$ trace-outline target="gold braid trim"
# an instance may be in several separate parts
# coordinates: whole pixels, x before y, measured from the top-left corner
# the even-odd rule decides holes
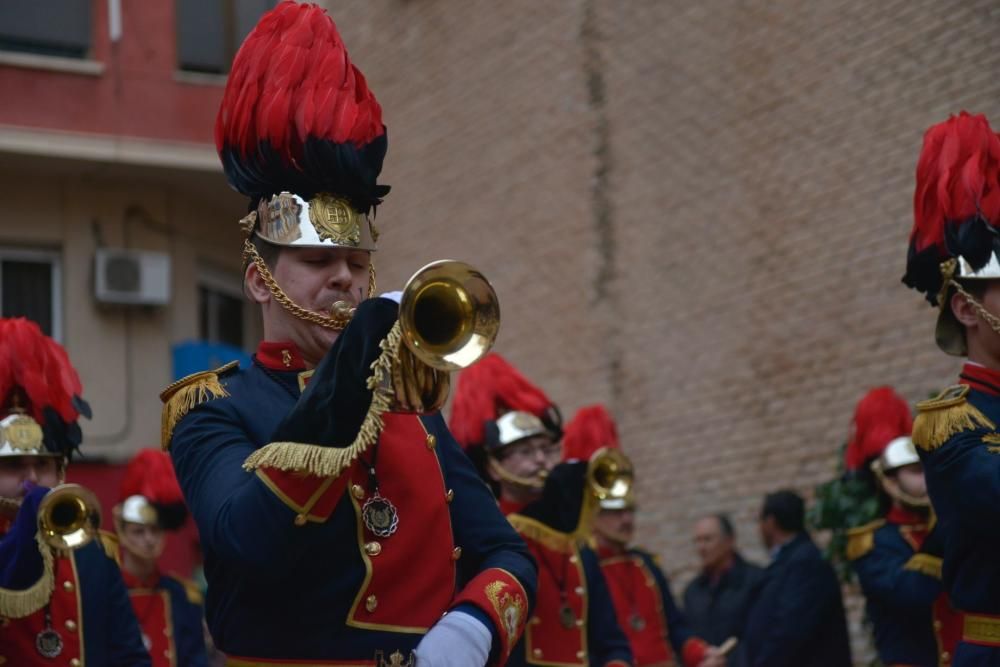
[[[398,321],[380,344],[382,352],[371,365],[372,372],[367,381],[367,388],[373,390],[372,399],[358,434],[353,443],[346,447],[323,446],[293,442],[275,442],[258,449],[245,460],[243,468],[249,472],[264,467],[287,471],[300,471],[320,477],[336,477],[355,461],[360,454],[376,443],[384,427],[383,414],[392,409],[393,393],[391,385],[392,369],[398,357],[398,352],[401,341],[401,330]]]
[[[954,288],[976,312],[990,327],[995,333],[1000,333],[1000,318],[987,310],[975,297],[966,290],[955,279],[950,279],[947,284]]]
[[[913,424],[912,438],[915,445],[926,451],[936,450],[959,432],[981,428],[996,429],[994,423],[965,399],[970,387],[964,385],[956,385],[945,390],[936,398],[918,403],[917,408],[919,413]]]
[[[265,285],[278,303],[287,311],[296,318],[327,328],[337,331],[342,331],[350,321],[356,309],[345,306],[346,302],[338,301],[333,306],[331,316],[309,310],[295,303],[279,286],[251,240],[247,239],[244,243],[243,253],[245,258],[253,262]],[[369,262],[369,274],[368,297],[372,296],[376,289],[376,277],[374,264]]]
[[[9,618],[25,618],[43,607],[50,601],[54,587],[54,557],[51,549],[42,539],[41,535],[37,532],[36,539],[43,562],[43,571],[41,577],[27,589],[19,590],[0,588],[0,617]]]
[[[105,530],[98,530],[97,540],[107,557],[112,560],[121,568],[122,565],[119,539],[117,535]]]
[[[165,451],[169,450],[170,444],[175,426],[190,410],[200,404],[218,398],[230,396],[219,380],[220,375],[238,366],[238,361],[233,361],[214,371],[207,371],[193,374],[170,385],[159,395],[164,404],[161,421],[161,448]]]
[[[876,530],[886,523],[884,520],[876,520],[859,527],[848,529],[846,533],[847,537],[846,552],[846,556],[848,560],[853,561],[862,557],[874,549],[874,534]]]
[[[941,579],[942,575],[942,558],[923,553],[917,553],[908,560],[904,566],[904,569],[918,572],[937,579]]]
[[[573,535],[558,531],[534,519],[516,513],[508,516],[507,518],[512,527],[523,537],[538,543],[554,551],[562,553],[573,553],[578,542]]]

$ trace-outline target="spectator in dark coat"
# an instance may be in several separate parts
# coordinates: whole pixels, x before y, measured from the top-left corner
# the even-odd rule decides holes
[[[691,632],[714,645],[719,645],[731,637],[742,637],[752,593],[764,572],[761,568],[744,560],[735,548],[735,535],[731,521],[724,513],[701,518],[694,526],[694,541],[702,567],[701,573],[690,582],[684,592],[684,609]]]
[[[740,647],[747,667],[851,667],[849,640],[840,585],[832,566],[824,559],[804,528],[804,503],[801,497],[792,491],[779,491],[766,496],[760,517],[760,532],[765,545],[771,553],[772,560],[755,592]]]

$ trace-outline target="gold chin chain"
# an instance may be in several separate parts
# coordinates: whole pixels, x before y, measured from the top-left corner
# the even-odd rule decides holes
[[[342,306],[343,302],[337,302],[334,306],[332,315],[326,315],[303,308],[294,302],[278,285],[253,243],[249,239],[244,242],[244,256],[249,258],[254,264],[264,283],[277,302],[287,311],[296,318],[334,330],[339,331],[343,330],[350,321],[356,308],[337,308],[338,304]],[[374,264],[369,263],[369,273],[368,298],[375,294],[376,282]]]
[[[950,284],[966,301],[989,326],[995,332],[1000,334],[1000,317],[989,312],[973,295],[968,292],[955,280],[950,280]]]

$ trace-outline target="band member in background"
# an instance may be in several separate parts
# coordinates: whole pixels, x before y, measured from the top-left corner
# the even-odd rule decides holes
[[[944,548],[943,581],[953,605],[964,614],[962,637],[951,664],[961,667],[1000,664],[1000,543],[993,528],[1000,519],[1000,432],[1000,244],[997,240],[1000,223],[1000,140],[984,116],[962,113],[927,130],[917,167],[914,212],[904,283],[924,293],[930,303],[939,308],[935,339],[944,353],[967,358],[957,383],[932,400],[919,403],[912,437],[922,461],[929,495],[937,516]]]
[[[539,498],[548,472],[561,460],[561,418],[557,407],[541,390],[498,354],[492,352],[480,362],[459,374],[456,383],[449,427],[496,494],[502,511],[506,515],[518,511]]]
[[[592,524],[593,541],[600,565],[614,604],[618,623],[628,638],[636,667],[662,666],[675,663],[675,658],[686,667],[725,665],[725,657],[691,632],[684,615],[675,603],[667,578],[657,561],[650,553],[630,545],[634,535],[636,504],[634,484],[630,483],[623,493],[614,493],[614,486],[598,495],[596,512]],[[634,467],[620,448],[616,424],[604,405],[595,405],[580,409],[566,427],[564,449],[568,459],[589,459],[601,449],[611,448],[616,451],[625,469],[631,472],[634,480]]]
[[[928,551],[935,541],[928,541],[931,525],[931,510],[920,460],[910,438],[912,419],[909,406],[891,387],[880,387],[867,392],[855,409],[853,434],[846,450],[846,470],[872,482],[872,493],[881,507],[882,518],[848,531],[847,553],[862,588],[879,658],[884,665],[949,665],[960,627],[943,591],[941,580],[941,556]]]
[[[205,551],[206,615],[213,639],[233,665],[305,661],[432,667],[502,665],[521,634],[536,584],[535,564],[436,411],[447,395],[449,376],[422,362],[405,343],[396,299],[376,297],[371,256],[378,236],[372,211],[389,189],[377,183],[388,142],[381,109],[361,72],[352,64],[334,23],[319,6],[285,1],[262,17],[235,57],[216,124],[217,147],[230,185],[250,198],[250,214],[242,220],[245,292],[260,307],[265,337],[248,369],[231,365],[183,379],[164,391],[163,436]]]
[[[70,456],[81,445],[82,435],[76,420],[91,413],[87,404],[81,399],[82,385],[63,348],[42,333],[37,324],[21,319],[0,319],[0,516],[0,660],[0,664],[23,666],[98,665],[113,667],[147,667],[151,665],[118,567],[106,543],[101,540],[90,517],[100,511],[94,496],[76,485],[61,486],[67,500],[42,513],[45,534],[40,528],[39,508],[51,489],[62,483]]]
[[[208,664],[203,632],[203,605],[202,594],[194,582],[161,572],[158,561],[166,545],[166,531],[181,529],[187,513],[169,455],[159,450],[144,449],[136,454],[126,467],[119,494],[120,502],[114,509],[115,528],[121,547],[122,572],[136,616],[140,623],[144,645],[150,653],[154,667],[171,667],[180,666],[203,667]]]

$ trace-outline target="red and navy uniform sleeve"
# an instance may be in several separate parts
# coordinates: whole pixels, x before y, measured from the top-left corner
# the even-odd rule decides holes
[[[435,436],[446,483],[452,495],[450,508],[455,544],[462,550],[459,562],[459,589],[453,607],[476,616],[492,630],[493,642],[490,664],[504,665],[521,635],[533,604],[537,585],[536,565],[524,542],[500,512],[494,497],[453,438],[439,413],[421,418],[429,434]]]
[[[207,667],[208,659],[204,640],[203,617],[203,606],[192,600],[186,586],[172,577],[164,577],[162,581],[170,593],[174,641],[177,660],[177,665],[196,667]]]
[[[942,585],[939,578],[920,570],[907,567],[915,555],[912,549],[896,533],[894,538],[894,527],[886,526],[874,532],[874,549],[852,563],[866,598],[874,598],[905,611],[922,606],[929,609],[942,591]],[[927,554],[919,554],[925,557],[933,558]]]
[[[316,538],[316,533],[296,525],[295,520],[299,513],[260,476],[246,472],[242,463],[256,450],[228,397],[197,404],[174,428],[170,449],[178,479],[198,528],[203,547],[221,559],[238,563],[249,570],[266,571],[293,567],[300,554],[311,546]]]
[[[587,639],[590,656],[590,664],[602,667],[625,667],[633,665],[633,658],[628,640],[618,623],[613,602],[602,570],[596,555],[590,548],[582,547],[580,554],[586,580],[587,592],[588,635]]]
[[[80,600],[82,612],[86,664],[105,665],[109,667],[148,667],[152,665],[150,657],[142,642],[140,627],[133,610],[125,584],[117,565],[100,546],[93,543],[73,553],[79,574]]]
[[[707,642],[695,636],[690,629],[684,614],[675,602],[667,578],[655,561],[650,555],[638,550],[633,551],[641,557],[645,565],[653,575],[660,593],[670,641],[675,654],[681,657],[685,667],[696,667],[705,657],[708,647]]]

